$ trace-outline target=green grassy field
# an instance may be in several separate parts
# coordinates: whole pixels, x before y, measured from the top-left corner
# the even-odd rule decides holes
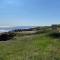
[[[0,60],[60,60],[60,40],[58,39],[54,39],[50,37],[46,36],[46,34],[38,34],[34,35],[23,36],[19,37],[21,36],[16,36],[16,37],[8,41],[0,41]]]

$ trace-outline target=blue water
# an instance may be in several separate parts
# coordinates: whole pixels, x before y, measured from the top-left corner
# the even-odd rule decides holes
[[[5,27],[3,27],[1,28],[0,26],[0,33],[4,32],[8,32],[16,29],[28,29],[33,27],[31,26],[18,26],[16,27],[7,27],[9,28]]]
[[[11,30],[0,30],[0,33],[5,32],[9,32]]]

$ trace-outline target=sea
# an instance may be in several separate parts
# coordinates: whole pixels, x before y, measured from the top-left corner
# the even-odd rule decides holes
[[[16,29],[28,29],[34,27],[32,26],[17,26],[15,27],[0,27],[0,33],[4,32],[8,32]]]

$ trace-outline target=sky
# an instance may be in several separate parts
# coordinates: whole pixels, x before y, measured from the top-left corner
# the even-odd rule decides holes
[[[55,24],[59,24],[60,22],[60,0],[0,0],[0,26],[41,26]]]

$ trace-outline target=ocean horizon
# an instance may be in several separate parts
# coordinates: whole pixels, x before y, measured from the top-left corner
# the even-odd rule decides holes
[[[8,32],[16,29],[28,29],[33,27],[31,26],[18,26],[16,27],[0,27],[0,33],[4,32]]]
[[[0,30],[0,33],[5,32],[9,32],[11,30]]]

